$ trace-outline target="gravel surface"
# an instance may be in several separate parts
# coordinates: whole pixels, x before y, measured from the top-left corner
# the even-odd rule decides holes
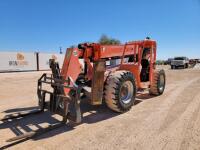
[[[195,65],[194,68],[195,69],[200,69],[200,63],[199,63]]]
[[[51,150],[57,149],[66,150],[71,149],[77,150],[81,149],[85,150],[92,149],[96,150],[101,149],[111,150],[122,149],[127,149],[131,150],[135,149],[142,150],[178,149],[182,150],[187,149],[200,149],[200,69],[181,69],[173,70],[165,68],[167,79],[166,89],[163,95],[156,97],[149,96],[148,93],[138,94],[135,105],[129,112],[122,114],[115,113],[109,110],[105,105],[97,106],[91,106],[86,103],[88,102],[83,102],[81,106],[84,113],[83,123],[79,125],[75,126],[68,124],[60,128],[24,142],[8,148],[9,149],[13,149],[28,150],[26,149],[42,150],[46,149]],[[11,112],[24,111],[37,107],[37,99],[36,90],[37,80],[43,72],[26,72],[24,73],[6,73],[0,74],[0,110],[1,116]],[[11,122],[0,122],[0,147],[8,144],[5,140],[14,136],[37,129],[56,122],[61,118],[58,116],[52,116],[47,112],[44,113]]]

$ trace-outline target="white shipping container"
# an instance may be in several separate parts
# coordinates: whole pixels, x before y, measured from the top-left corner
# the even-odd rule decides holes
[[[37,70],[36,54],[34,53],[15,52],[0,52],[0,72],[17,71],[28,71]]]
[[[43,53],[39,53],[39,70],[48,70],[50,69],[49,64],[49,59],[55,59],[55,62],[56,60],[59,64],[59,66],[61,69],[63,64],[64,58],[65,55],[63,54],[51,54]]]

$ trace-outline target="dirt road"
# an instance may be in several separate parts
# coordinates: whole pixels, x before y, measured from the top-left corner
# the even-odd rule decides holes
[[[200,149],[200,70],[196,69],[176,70],[170,70],[166,69],[167,81],[166,89],[163,95],[158,97],[151,97],[147,94],[138,95],[135,106],[128,112],[123,114],[114,113],[105,106],[96,107],[87,105],[87,102],[83,102],[82,107],[84,114],[83,123],[74,127],[67,125],[38,137],[10,147],[8,149],[28,149],[41,150],[46,149],[50,150],[59,149],[63,150],[78,149],[82,149],[86,150],[91,149],[103,149],[116,150],[127,149],[131,150],[136,149],[140,150],[147,149],[157,150],[164,149],[178,149],[182,150],[187,149]],[[36,87],[37,79],[43,72],[36,72],[32,73],[28,72],[26,73],[22,73],[0,74],[0,109],[1,115],[22,110],[25,111],[34,107],[37,106]],[[33,116],[28,118],[20,119],[14,122],[0,122],[0,147],[7,144],[5,140],[16,135],[18,135],[26,131],[31,131],[49,124],[56,122],[59,117],[55,116],[51,118],[49,113],[45,112],[46,113]],[[23,107],[29,107],[26,109]]]

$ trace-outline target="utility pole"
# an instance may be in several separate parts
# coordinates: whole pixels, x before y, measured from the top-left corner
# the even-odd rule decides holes
[[[60,48],[60,54],[64,53],[62,51],[62,47],[58,47]]]

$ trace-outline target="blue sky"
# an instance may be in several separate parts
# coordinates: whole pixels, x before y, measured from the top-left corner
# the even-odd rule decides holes
[[[163,59],[180,55],[185,55],[191,58],[195,57],[200,57],[200,0],[119,0],[0,0],[0,51],[28,51],[55,52],[59,52],[60,45],[64,50],[68,47],[85,41],[94,42],[98,41],[99,37],[103,34],[116,38],[123,42],[134,40],[140,40],[148,36],[157,41],[158,47],[158,58]]]

